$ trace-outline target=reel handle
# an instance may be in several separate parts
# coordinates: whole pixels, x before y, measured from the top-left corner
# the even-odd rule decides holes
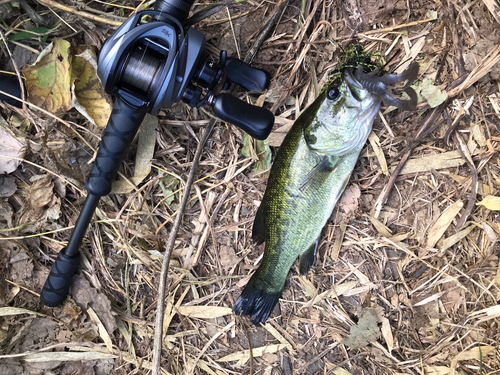
[[[228,58],[224,67],[228,79],[242,87],[248,91],[262,91],[268,88],[270,83],[270,74],[266,71],[252,67],[251,66],[236,58]]]
[[[243,101],[228,93],[220,93],[212,99],[211,103],[212,103],[214,113],[221,119],[237,126],[253,137],[259,140],[263,140],[267,138],[271,131],[274,124],[274,115],[268,110],[264,108],[251,105]]]

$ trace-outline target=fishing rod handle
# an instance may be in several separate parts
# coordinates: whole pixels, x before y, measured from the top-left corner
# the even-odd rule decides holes
[[[40,296],[41,301],[45,306],[54,307],[62,304],[66,297],[74,274],[80,259],[80,254],[78,251],[71,256],[66,254],[67,249],[65,246],[59,253],[48,277],[45,283]]]
[[[147,104],[143,102],[132,95],[120,90],[119,94],[114,104],[113,109],[100,143],[96,158],[90,173],[85,183],[86,190],[91,194],[98,196],[103,196],[109,194],[111,190],[111,186],[114,179],[126,152],[133,140],[147,112]]]

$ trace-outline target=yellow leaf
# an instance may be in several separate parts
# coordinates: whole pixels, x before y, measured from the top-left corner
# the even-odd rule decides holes
[[[500,197],[493,196],[491,195],[487,195],[482,201],[477,203],[477,205],[483,206],[488,209],[490,210],[499,211],[500,209]]]
[[[107,124],[110,115],[112,110],[112,102],[110,97],[106,94],[103,86],[96,72],[97,66],[97,56],[94,48],[89,48],[84,50],[80,49],[75,49],[75,55],[72,60],[72,65],[71,65],[74,82],[73,95],[74,93],[73,103],[76,109],[91,121],[95,123],[100,128],[104,128]]]
[[[26,87],[29,94],[29,98],[31,102],[53,113],[56,113],[69,110],[72,106],[71,99],[71,79],[70,54],[69,50],[70,43],[61,39],[55,39],[41,54],[34,65],[27,65],[22,69],[26,79]]]
[[[193,318],[198,318],[205,319],[216,318],[231,314],[232,314],[232,309],[228,307],[212,306],[181,306],[177,309],[179,314]]]

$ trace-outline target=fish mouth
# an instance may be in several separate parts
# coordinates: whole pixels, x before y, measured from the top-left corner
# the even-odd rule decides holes
[[[354,121],[359,124],[358,131],[351,139],[345,140],[344,146],[336,150],[333,154],[337,156],[342,156],[349,153],[361,144],[365,143],[372,128],[373,120],[378,112],[382,100],[380,96],[374,95],[365,89],[361,83],[353,76],[350,70],[346,70],[343,77],[346,84],[347,95],[345,104],[347,108],[357,109],[359,112]]]

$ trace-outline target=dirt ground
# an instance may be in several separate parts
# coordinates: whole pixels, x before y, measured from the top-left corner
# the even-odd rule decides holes
[[[162,374],[494,374],[500,372],[499,188],[500,98],[500,11],[495,0],[387,0],[303,1],[289,0],[251,63],[271,73],[271,86],[263,98],[235,91],[240,98],[261,103],[276,114],[275,127],[266,145],[246,139],[242,130],[218,121],[203,150],[189,201],[175,243],[168,275],[161,359]],[[93,125],[72,105],[62,110],[44,112],[29,106],[23,109],[0,103],[0,132],[9,145],[0,147],[17,167],[7,166],[5,154],[0,164],[9,173],[0,176],[0,374],[86,374],[151,374],[160,272],[166,246],[196,150],[212,114],[208,108],[193,109],[182,103],[148,120],[152,133],[132,145],[121,171],[121,178],[136,178],[137,189],[124,182],[118,192],[102,199],[81,248],[83,260],[63,306],[48,309],[40,303],[39,294],[58,253],[66,244],[85,197],[84,184],[103,127]],[[265,326],[255,327],[247,318],[234,316],[230,310],[260,259],[264,246],[255,247],[250,238],[253,219],[266,187],[269,159],[298,115],[312,101],[341,56],[338,44],[347,45],[352,38],[368,51],[380,51],[390,72],[403,70],[414,60],[421,65],[416,87],[420,100],[417,111],[405,112],[383,106],[342,199],[322,232],[317,261],[307,276],[300,277],[296,265],[291,269],[281,300]],[[72,56],[95,45],[97,49],[142,2],[128,0],[120,3],[39,0],[35,2],[0,0],[1,40],[0,69],[12,73],[30,63],[54,40],[67,40]],[[193,25],[207,37],[207,51],[216,58],[223,49],[243,60],[282,3],[249,1],[234,3]],[[192,14],[211,4],[207,1],[194,4]],[[18,33],[35,29],[35,37]],[[144,176],[138,169],[146,164]]]

